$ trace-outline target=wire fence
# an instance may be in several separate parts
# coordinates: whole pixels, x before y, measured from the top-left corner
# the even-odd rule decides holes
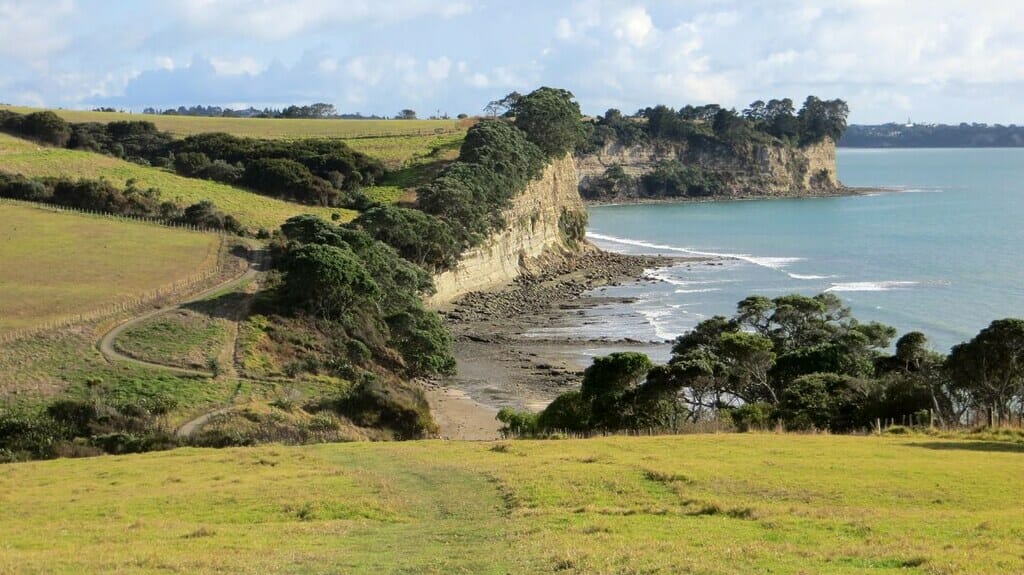
[[[113,213],[78,208],[48,203],[0,197],[0,205],[5,204],[30,207],[53,212],[70,213],[98,218],[129,222],[134,222],[174,228],[201,233],[215,234],[226,237],[236,237],[232,234],[222,229],[198,226],[170,219],[136,215],[113,214]]]
[[[48,319],[30,327],[0,332],[0,344],[8,344],[24,338],[88,322],[97,321],[123,313],[139,311],[144,308],[178,300],[183,297],[194,293],[201,287],[233,268],[237,268],[238,261],[229,264],[227,234],[221,234],[216,247],[210,250],[196,272],[187,277],[144,292],[120,299],[89,311],[70,314],[57,318]],[[126,216],[112,216],[85,211],[71,210],[55,206],[56,211],[74,211],[89,215],[133,219]],[[189,226],[183,226],[184,229],[205,233],[208,231]],[[0,199],[0,204],[11,202]],[[155,224],[152,220],[139,220]],[[34,206],[39,204],[24,202]]]

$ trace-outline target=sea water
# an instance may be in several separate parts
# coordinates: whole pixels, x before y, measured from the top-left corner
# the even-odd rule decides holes
[[[1024,149],[954,149],[864,150],[839,149],[837,161],[839,179],[849,186],[886,188],[890,191],[845,197],[591,207],[588,238],[602,248],[623,253],[721,257],[715,262],[686,264],[648,272],[652,281],[604,289],[598,295],[629,297],[633,303],[606,305],[587,311],[582,326],[573,333],[594,338],[632,338],[647,341],[672,339],[710,316],[732,314],[738,301],[751,294],[773,297],[788,293],[813,294],[830,291],[844,300],[860,321],[877,321],[894,326],[902,333],[916,330],[927,334],[933,349],[944,352],[971,337],[995,318],[1024,317]]]

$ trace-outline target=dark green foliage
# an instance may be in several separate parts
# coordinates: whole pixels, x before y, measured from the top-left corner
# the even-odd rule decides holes
[[[994,321],[971,340],[954,346],[946,362],[952,389],[964,395],[973,407],[988,410],[993,420],[1002,421],[1010,415],[1015,405],[1018,410],[1024,401],[1024,319],[1003,319]]]
[[[201,171],[211,164],[210,158],[201,152],[190,152],[184,151],[174,155],[173,165],[175,170],[182,175],[191,177],[195,176]]]
[[[106,180],[51,178],[30,179],[20,175],[12,175],[0,172],[0,197],[55,204],[73,208],[127,216],[150,218],[243,234],[245,230],[235,218],[220,211],[208,200],[184,208],[174,203],[162,200],[159,190],[152,188],[145,189],[137,188],[131,180],[123,190]]]
[[[575,101],[573,94],[565,90],[546,87],[542,87],[524,96],[519,97],[512,105],[510,111],[515,118],[515,125],[526,134],[527,138],[536,145],[549,157],[559,157],[575,149],[582,140],[579,105]]]
[[[299,202],[326,206],[337,205],[340,197],[339,191],[326,181],[313,175],[307,167],[301,163],[287,158],[261,158],[248,161],[242,179],[243,183],[255,190],[270,196],[288,199]]]
[[[722,410],[721,415],[728,418],[739,432],[745,432],[753,430],[766,430],[771,426],[775,417],[775,407],[766,403],[747,403],[736,407],[733,407]]]
[[[688,165],[678,161],[666,161],[658,164],[654,170],[642,176],[641,181],[641,196],[655,198],[664,197],[705,197],[721,194],[725,188],[725,183],[720,174],[707,170],[695,165]]]
[[[839,140],[845,131],[847,126],[846,120],[849,113],[848,105],[842,100],[823,101],[814,96],[808,96],[798,115],[798,120],[800,124],[800,144],[806,145],[818,142],[827,138],[834,142]]]
[[[563,208],[560,214],[558,224],[561,235],[567,245],[574,246],[583,241],[586,235],[586,227],[588,220],[588,214],[586,211],[574,210]]]
[[[93,455],[99,453],[136,453],[177,447],[178,442],[165,426],[162,417],[173,405],[172,401],[159,398],[151,398],[130,403],[112,404],[90,400],[62,399],[51,403],[39,412],[0,412],[0,462],[72,456]]]
[[[404,258],[418,265],[436,270],[447,269],[454,265],[461,251],[452,234],[450,227],[437,218],[417,210],[383,205],[368,209],[351,223],[352,227],[363,230],[371,236],[392,247]]]
[[[798,114],[791,99],[773,99],[766,103],[758,99],[741,113],[714,104],[699,106],[686,105],[678,110],[662,105],[642,109],[633,117],[623,117],[618,110],[611,110],[594,122],[590,140],[581,150],[592,151],[614,141],[627,146],[649,139],[686,143],[692,146],[711,146],[724,143],[733,149],[743,148],[752,143],[773,141],[789,145],[810,145],[827,138],[837,141],[846,130],[847,104],[841,100],[822,100],[810,95]]]
[[[790,429],[804,430],[809,429],[828,429],[840,432],[867,427],[870,423],[870,409],[873,395],[872,382],[834,373],[819,373],[801,376],[789,384],[784,391],[778,406],[779,413]]]
[[[71,138],[71,126],[56,114],[50,111],[35,112],[26,115],[22,115],[7,111],[3,111],[0,115],[0,129],[6,132],[50,145],[60,147],[66,146]]]
[[[530,181],[540,175],[544,166],[543,154],[519,129],[503,120],[484,120],[470,128],[460,151],[460,160],[452,164],[428,185],[418,190],[418,207],[424,212],[438,218],[451,230],[450,234],[439,232],[433,236],[439,241],[447,241],[449,235],[454,239],[454,248],[444,244],[438,244],[433,251],[437,254],[437,261],[426,262],[439,270],[452,264],[440,257],[454,250],[456,254],[478,244],[493,231],[501,228],[505,224],[501,212],[508,207],[513,197],[522,191]]]
[[[379,289],[358,258],[349,248],[331,245],[305,244],[288,251],[281,264],[285,273],[284,296],[295,306],[324,319],[338,319],[354,308],[367,305],[379,296]]]
[[[72,136],[66,147],[106,154],[133,161],[150,163],[154,165],[163,165],[167,148],[173,139],[169,133],[159,131],[153,123],[146,121],[118,121],[105,124],[99,123],[79,123],[71,124]]]
[[[436,313],[424,310],[420,297],[433,291],[431,276],[421,268],[404,259],[393,249],[362,231],[338,226],[311,216],[299,216],[290,219],[282,227],[283,236],[291,242],[280,259],[282,268],[286,271],[284,295],[291,305],[311,313],[322,305],[317,301],[321,296],[305,283],[322,281],[322,273],[314,271],[317,266],[302,270],[293,269],[293,260],[315,247],[319,254],[322,248],[332,248],[352,257],[345,260],[354,269],[359,268],[360,277],[368,277],[374,287],[349,291],[341,294],[349,298],[346,305],[325,317],[341,322],[353,338],[358,333],[366,343],[377,342],[380,348],[387,346],[398,351],[404,362],[404,367],[412,376],[453,372],[455,365],[451,352],[451,339]],[[384,362],[389,360],[385,349],[376,349],[377,353]],[[304,255],[300,258],[302,269],[310,263]]]
[[[389,429],[395,434],[396,439],[406,440],[423,438],[435,432],[436,427],[431,418],[428,404],[421,388],[396,380],[381,381],[381,378],[369,377],[363,380],[349,395],[327,406],[361,426]]]
[[[348,195],[344,193],[358,189],[361,185],[370,185],[385,172],[378,160],[353,150],[343,141],[314,139],[290,141],[267,140],[239,137],[221,133],[205,133],[191,136],[173,143],[169,148],[177,156],[183,153],[202,153],[214,163],[219,161],[244,171],[244,184],[265,194],[319,205],[340,205],[347,201]],[[195,176],[213,179],[224,174],[224,168],[217,171],[196,171]]]
[[[538,416],[537,425],[540,429],[576,432],[584,432],[590,428],[591,412],[591,405],[589,401],[584,399],[581,393],[575,391],[561,394],[545,408]]]
[[[516,410],[509,408],[502,408],[496,416],[497,420],[503,423],[503,427],[499,430],[504,437],[531,437],[537,435],[538,429],[538,414]]]

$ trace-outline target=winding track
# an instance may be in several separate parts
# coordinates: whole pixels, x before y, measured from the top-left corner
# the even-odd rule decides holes
[[[175,304],[156,309],[131,318],[109,330],[98,340],[96,347],[108,363],[124,362],[185,376],[213,377],[213,373],[209,371],[175,367],[137,359],[121,353],[115,348],[114,343],[119,336],[128,329],[156,316],[204,299],[215,293],[240,286],[253,279],[262,271],[265,258],[265,250],[254,250],[250,255],[248,268],[243,274],[216,285]],[[213,416],[226,412],[231,408],[220,408],[204,414],[180,426],[175,433],[180,436],[188,436],[195,432]]]

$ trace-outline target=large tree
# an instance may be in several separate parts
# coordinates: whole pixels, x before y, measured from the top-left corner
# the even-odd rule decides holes
[[[538,146],[549,157],[561,156],[573,150],[581,140],[583,133],[580,117],[580,109],[572,93],[566,90],[547,87],[542,87],[518,99],[514,102],[510,111],[515,117],[515,125],[527,135],[528,139]]]

